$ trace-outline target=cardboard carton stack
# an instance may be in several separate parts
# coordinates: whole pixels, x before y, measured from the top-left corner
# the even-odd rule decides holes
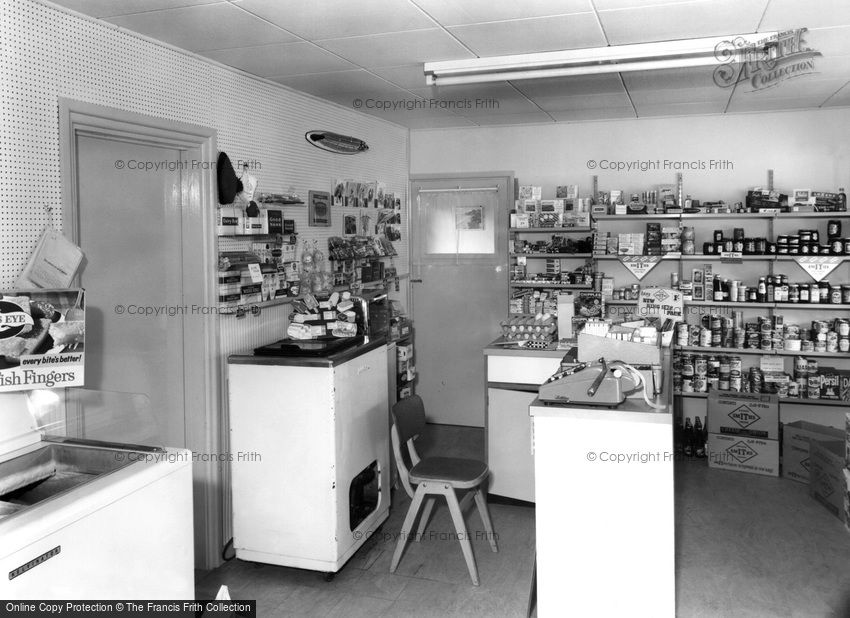
[[[753,393],[725,393],[711,391],[708,401],[708,463],[710,468],[733,470],[770,476],[779,476],[779,406],[777,395]]]

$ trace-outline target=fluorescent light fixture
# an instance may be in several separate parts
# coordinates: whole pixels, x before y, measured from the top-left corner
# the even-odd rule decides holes
[[[777,40],[777,31],[753,34],[745,34],[592,48],[425,63],[424,70],[427,85],[451,85],[513,80],[575,76],[621,72],[718,65],[732,61],[763,59],[766,45]]]

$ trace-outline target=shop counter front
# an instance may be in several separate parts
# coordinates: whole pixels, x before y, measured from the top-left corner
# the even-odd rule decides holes
[[[539,386],[558,370],[567,350],[557,350],[553,344],[549,349],[539,350],[503,346],[504,339],[500,338],[484,348],[486,363],[486,383],[485,429],[486,459],[491,472],[489,492],[493,495],[531,502],[535,501],[534,464],[531,436],[531,420],[528,414],[529,406],[536,397]]]
[[[619,615],[673,618],[675,614],[673,429],[672,405],[660,398],[655,403],[665,406],[658,411],[639,399],[628,399],[615,408],[562,404],[547,404],[535,399],[528,408],[533,421],[536,512],[537,566],[537,606],[539,617],[571,615],[588,617]]]

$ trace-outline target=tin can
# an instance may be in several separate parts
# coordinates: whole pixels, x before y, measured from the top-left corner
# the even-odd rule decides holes
[[[795,381],[790,381],[788,384],[788,397],[797,398],[799,397],[800,390],[799,389],[799,384]]]
[[[700,377],[694,376],[692,380],[693,384],[693,392],[706,392],[708,387],[706,378],[704,376]]]
[[[691,376],[688,377],[682,376],[681,381],[681,393],[690,393],[694,392],[693,377]]]
[[[842,238],[833,238],[830,242],[830,255],[842,255],[844,248],[844,244]]]
[[[840,337],[846,337],[850,336],[850,321],[843,319],[837,319],[835,326],[836,331]]]
[[[683,377],[688,378],[693,377],[694,373],[694,359],[692,354],[681,354],[681,373]]]
[[[838,338],[838,343],[837,347],[839,352],[850,352],[850,337],[844,337]]]
[[[693,371],[695,376],[706,376],[708,372],[708,365],[706,357],[701,355],[696,355],[693,360]]]
[[[818,361],[815,359],[807,359],[807,367],[806,371],[809,376],[818,375]]]
[[[832,238],[841,236],[842,228],[842,224],[841,220],[834,219],[836,220],[828,220],[827,227],[827,235],[830,239]]]
[[[846,304],[850,304],[850,285],[841,285],[842,293],[842,303]]]
[[[841,286],[832,286],[830,289],[830,304],[842,304],[842,291]]]
[[[744,248],[743,250],[744,254],[756,254],[756,240],[753,238],[746,238],[744,241]]]
[[[722,242],[724,241],[723,232],[722,230],[714,230],[713,234],[713,238],[715,243]]]
[[[729,390],[736,392],[741,392],[742,386],[742,378],[739,376],[730,376],[730,386]]]
[[[708,328],[701,327],[700,336],[699,347],[711,347],[712,341],[712,330]]]

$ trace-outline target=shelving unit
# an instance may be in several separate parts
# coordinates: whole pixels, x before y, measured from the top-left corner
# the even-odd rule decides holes
[[[711,230],[699,227],[699,221],[717,222],[722,228],[747,227],[747,236],[764,236],[772,240],[779,234],[788,233],[789,222],[799,221],[802,228],[822,228],[826,219],[841,219],[847,226],[850,219],[850,211],[835,212],[788,212],[675,214],[671,215],[598,215],[592,217],[595,230],[608,222],[633,221],[640,224],[653,220],[678,221],[680,225],[694,225],[697,232],[697,243],[700,247],[700,234]],[[736,278],[751,286],[758,282],[757,277],[752,280],[756,264],[764,263],[764,271],[757,276],[775,275],[781,272],[795,277],[785,266],[801,257],[819,257],[819,255],[799,255],[777,254],[723,256],[715,254],[671,255],[661,256],[661,262],[657,268],[676,260],[679,280],[690,280],[693,268],[700,268],[699,263],[711,263],[715,272],[732,271]],[[777,313],[790,316],[785,321],[806,323],[806,314],[821,314],[813,317],[825,319],[824,315],[834,317],[838,315],[849,317],[850,304],[770,302],[715,302],[711,300],[685,301],[685,306],[692,308],[691,316],[723,310],[727,312],[739,310],[771,316]],[[836,353],[687,346],[676,350],[697,354],[739,355],[750,360],[744,365],[758,363],[758,357],[768,356],[784,358],[808,357],[822,360],[822,364],[842,366],[850,360],[850,353]],[[781,398],[780,403],[832,409],[836,406],[848,406],[847,402],[818,399]],[[850,256],[830,256],[838,259],[839,279],[850,282],[847,272]],[[708,393],[685,393],[676,397],[680,408],[687,401],[705,399]],[[637,300],[605,300],[606,307],[635,307]],[[619,255],[594,255],[593,259],[600,263],[619,261]],[[798,281],[814,280],[800,268]],[[710,294],[710,282],[705,281],[706,288]],[[617,281],[615,285],[622,287],[624,283]],[[780,221],[784,226],[778,230]],[[751,222],[743,225],[736,222]]]

